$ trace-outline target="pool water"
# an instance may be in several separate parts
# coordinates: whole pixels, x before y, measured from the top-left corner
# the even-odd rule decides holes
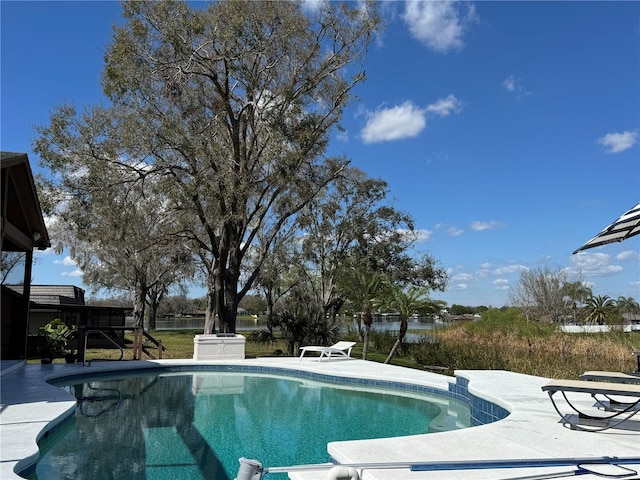
[[[292,377],[234,372],[179,373],[142,374],[118,379],[107,378],[63,387],[79,398],[75,413],[40,445],[41,453],[32,478],[40,480],[61,479],[86,480],[119,479],[172,480],[185,479],[230,480],[237,474],[240,457],[254,458],[269,467],[328,462],[327,443],[333,441],[367,439],[419,434],[468,426],[468,409],[454,400],[320,382]],[[285,474],[270,475],[269,479],[287,478]]]

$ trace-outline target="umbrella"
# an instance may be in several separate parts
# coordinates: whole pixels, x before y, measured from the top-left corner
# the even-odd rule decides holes
[[[572,253],[574,254],[586,249],[610,243],[622,241],[640,233],[640,202],[621,216],[597,235]]]

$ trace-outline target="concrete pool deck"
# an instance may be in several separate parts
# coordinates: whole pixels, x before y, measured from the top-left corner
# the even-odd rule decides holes
[[[619,427],[602,432],[584,432],[570,429],[563,425],[548,396],[541,388],[549,379],[499,371],[456,371],[456,378],[406,368],[353,359],[321,361],[313,358],[298,359],[289,357],[239,360],[197,362],[190,360],[95,362],[88,368],[79,364],[26,365],[22,362],[2,362],[0,422],[0,479],[20,479],[15,470],[21,471],[38,457],[37,440],[42,433],[66,416],[76,405],[75,399],[64,391],[47,383],[46,380],[62,376],[121,371],[164,366],[231,365],[300,370],[309,373],[349,378],[409,383],[414,385],[448,391],[450,385],[462,381],[474,397],[493,403],[511,412],[506,418],[493,423],[461,430],[395,438],[329,443],[327,451],[338,463],[430,462],[569,458],[638,457],[638,462],[626,466],[640,472],[640,421],[630,420]],[[407,469],[367,469],[362,472],[362,480],[485,479],[514,479],[519,477],[573,471],[573,467],[546,467],[540,468],[457,471],[411,472]],[[324,480],[328,473],[324,470],[291,473],[292,480]],[[590,405],[594,402],[587,396],[584,405]],[[584,479],[601,478],[587,473]],[[251,451],[244,455],[251,459]]]

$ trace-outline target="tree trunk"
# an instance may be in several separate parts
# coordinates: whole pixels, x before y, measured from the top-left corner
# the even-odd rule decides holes
[[[272,324],[273,316],[273,306],[274,306],[272,290],[271,288],[267,288],[264,290],[265,292],[266,308],[267,322],[270,326]]]
[[[214,286],[215,312],[218,319],[218,331],[226,333],[235,333],[238,302],[239,259],[233,256],[241,253],[235,249],[221,251],[220,259],[216,259],[216,265],[214,269]]]
[[[134,307],[133,311],[134,321],[134,327],[144,327],[144,321],[147,289],[144,281],[138,279],[136,282],[134,294]]]
[[[396,341],[384,363],[387,364],[390,362],[400,346],[406,334],[408,327],[408,323],[406,318],[402,318],[401,323],[400,330]]]
[[[149,309],[147,312],[147,325],[149,331],[156,331],[156,323],[158,307],[164,296],[163,290],[159,288],[158,289],[156,284],[155,286],[149,289],[147,293],[147,302]]]
[[[238,274],[234,271],[228,270],[225,278],[224,303],[224,318],[221,318],[219,329],[229,333],[236,333],[236,326],[238,303]]]
[[[207,301],[206,303],[205,320],[204,334],[216,334],[215,323],[215,288],[211,281],[207,281],[208,285],[206,297]]]
[[[233,287],[227,283],[223,277],[224,273],[216,273],[214,296],[215,313],[218,320],[218,331],[225,333],[235,333],[237,308],[237,304],[234,300],[235,294],[228,290]]]
[[[149,304],[148,319],[148,330],[151,331],[155,331],[156,329],[156,321],[158,306],[159,302],[153,301]]]
[[[365,310],[364,319],[365,328],[364,332],[363,345],[363,355],[362,357],[365,361],[367,358],[368,351],[369,335],[372,324],[372,317],[371,310],[368,306]]]
[[[389,363],[402,343],[402,341],[399,337],[394,344],[389,354],[384,363],[387,364]]]
[[[207,297],[207,307],[204,334],[212,334],[216,332],[215,320],[218,319],[218,331],[226,333],[235,333],[236,329],[237,305],[237,291],[238,275],[225,267],[224,259],[215,259],[211,274],[209,274]]]
[[[367,360],[368,351],[369,337],[370,327],[366,326],[365,327],[365,328],[363,336],[363,349],[362,358],[363,360]]]

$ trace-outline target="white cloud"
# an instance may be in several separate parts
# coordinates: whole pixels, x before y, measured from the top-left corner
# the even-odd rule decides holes
[[[482,268],[476,271],[476,276],[479,278],[485,278],[490,275],[490,270],[487,268]]]
[[[56,254],[55,249],[54,247],[50,247],[44,250],[33,250],[34,258],[41,256],[45,256],[52,255]]]
[[[366,125],[362,131],[362,138],[365,143],[373,143],[415,137],[426,127],[426,117],[424,111],[410,102],[406,102],[399,106],[379,110],[370,114]]]
[[[396,233],[403,235],[404,237],[416,242],[427,241],[431,236],[432,232],[428,230],[424,229],[408,230],[410,229],[396,229]]]
[[[508,265],[503,267],[496,268],[493,272],[494,275],[504,275],[518,273],[529,270],[529,268],[523,265],[517,264],[512,265]]]
[[[513,75],[509,75],[503,82],[503,86],[507,91],[512,92],[516,90],[515,80],[515,76]]]
[[[403,17],[413,37],[420,41],[433,50],[440,53],[445,53],[451,50],[460,50],[464,45],[463,36],[470,24],[478,20],[474,5],[468,2],[414,0],[406,2],[406,7]]]
[[[640,253],[637,252],[632,250],[625,250],[627,251],[620,252],[616,257],[617,260],[622,261],[627,261],[640,260]]]
[[[63,271],[62,276],[75,277],[82,277],[83,274],[81,270],[79,269],[77,269],[71,272],[64,272]]]
[[[495,289],[498,290],[507,290],[510,288],[508,279],[501,278],[500,279],[496,279],[491,283],[493,284]]]
[[[482,221],[474,221],[470,226],[470,228],[476,231],[478,231],[489,230],[498,228],[502,226],[502,223],[497,221],[492,221],[488,222]]]
[[[454,288],[458,290],[464,290],[468,289],[468,285],[463,283],[461,283],[454,286]]]
[[[414,232],[416,235],[416,240],[417,242],[421,242],[429,240],[432,234],[433,233],[429,230],[425,229],[418,229]]]
[[[434,103],[426,107],[425,110],[426,113],[432,113],[439,116],[447,116],[452,113],[459,113],[462,109],[464,105],[461,101],[456,98],[452,93],[445,98],[439,99]]]
[[[513,74],[509,74],[505,79],[502,84],[503,88],[507,91],[515,94],[519,98],[531,95],[531,92],[523,86],[521,78],[520,78]]]
[[[469,281],[474,279],[473,275],[466,273],[462,273],[455,275],[451,280],[455,282],[464,281]]]
[[[609,276],[619,273],[624,269],[620,266],[611,264],[611,259],[610,255],[602,253],[595,253],[582,252],[571,256],[570,259],[572,265],[569,269],[585,276]]]
[[[606,153],[620,153],[634,146],[638,141],[638,131],[625,131],[620,133],[609,133],[598,139],[598,143],[602,145],[606,148]]]
[[[453,236],[458,236],[465,232],[464,231],[455,227],[451,226],[452,227],[448,227],[446,231],[448,235]]]
[[[458,236],[465,232],[464,231],[464,230],[456,228],[456,227],[441,223],[435,226],[436,229],[440,231],[444,231],[447,235],[454,236]]]
[[[67,266],[76,266],[77,264],[70,256],[66,256],[64,259],[60,260],[54,260],[53,263],[56,264]]]
[[[407,101],[400,105],[392,107],[379,109],[373,112],[366,112],[367,122],[361,133],[362,140],[367,144],[416,137],[426,127],[428,115],[447,116],[453,113],[459,113],[465,105],[451,94],[447,98],[440,99],[424,108],[414,105],[412,101]]]

